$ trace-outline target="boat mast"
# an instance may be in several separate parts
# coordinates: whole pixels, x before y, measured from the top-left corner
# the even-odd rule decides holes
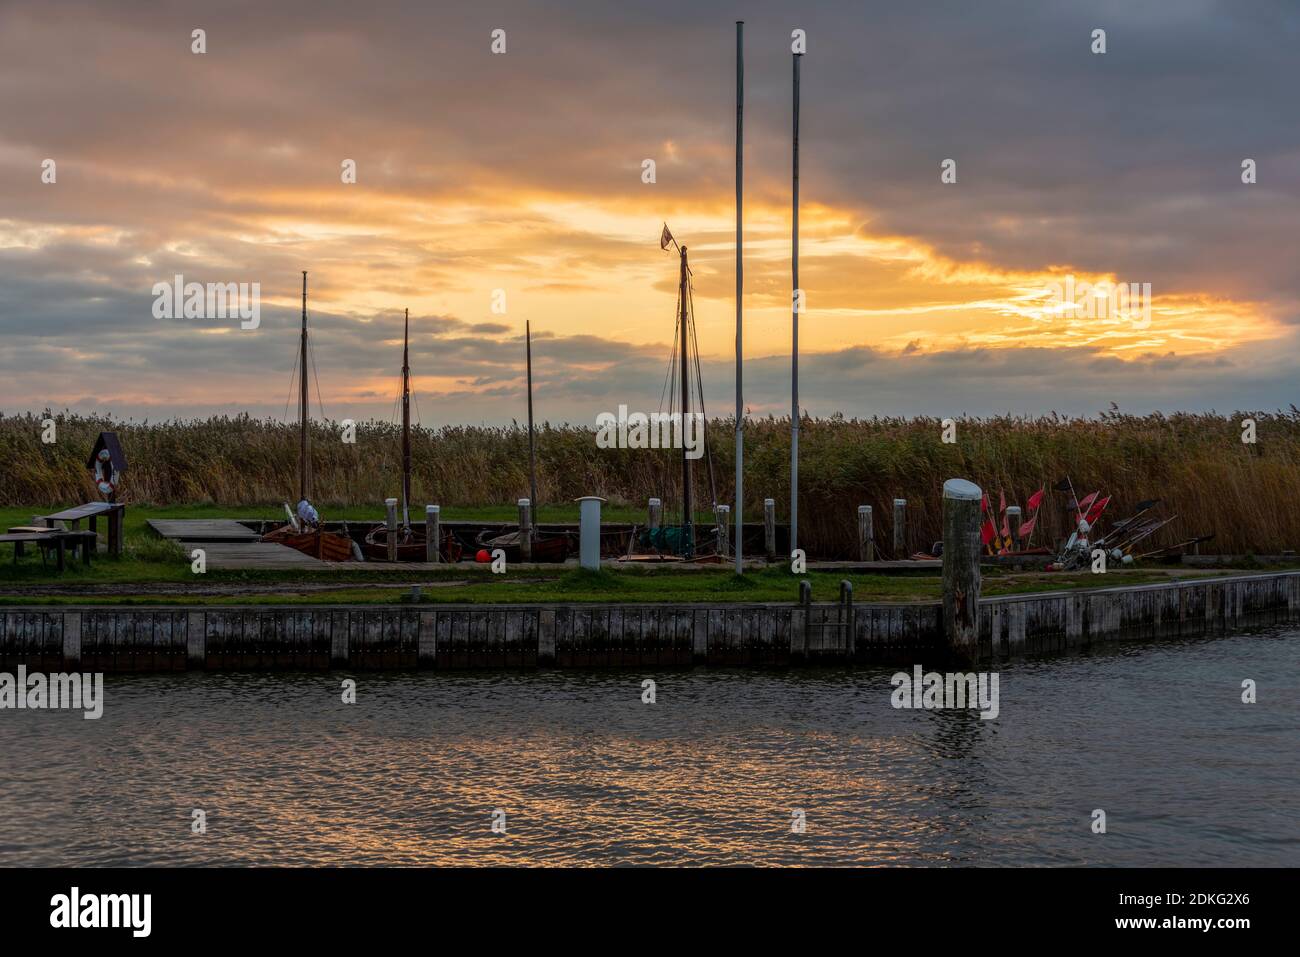
[[[680,271],[679,286],[680,308],[679,322],[680,332],[680,377],[682,433],[685,436],[690,412],[689,387],[688,336],[689,273],[686,247],[680,247]],[[688,559],[694,558],[693,510],[691,480],[691,466],[686,442],[682,442],[682,462],[683,556]]]
[[[403,529],[409,529],[410,524],[409,509],[411,478],[410,413],[409,323],[409,309],[405,309],[402,378],[402,443],[403,477],[402,489]]]
[[[534,529],[538,508],[534,427],[532,387],[531,345],[530,324],[526,319],[526,356],[529,453],[530,498],[534,523]]]
[[[300,423],[300,468],[299,501],[307,499],[308,491],[308,393],[307,374],[308,352],[307,313],[307,271],[303,271],[301,330],[299,363],[300,371],[299,417]]]

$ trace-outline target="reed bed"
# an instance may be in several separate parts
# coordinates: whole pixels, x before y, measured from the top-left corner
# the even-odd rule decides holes
[[[1003,417],[958,420],[956,444],[943,444],[939,419],[805,419],[801,425],[800,544],[816,556],[849,556],[855,547],[857,506],[873,505],[877,546],[887,555],[892,536],[892,499],[908,499],[909,551],[923,549],[939,537],[940,493],[944,479],[967,477],[989,491],[995,506],[1001,489],[1010,503],[1022,503],[1042,485],[1050,489],[1034,541],[1048,543],[1068,530],[1065,495],[1050,491],[1053,483],[1068,474],[1080,495],[1099,489],[1114,496],[1107,517],[1116,518],[1140,499],[1162,498],[1161,512],[1180,516],[1155,541],[1163,544],[1213,532],[1212,552],[1263,555],[1297,547],[1300,537],[1300,409],[1272,413],[1132,415],[1112,411],[1095,418]],[[8,473],[0,488],[0,505],[48,508],[97,498],[84,464],[98,431],[118,431],[131,465],[124,484],[125,500],[153,505],[206,504],[235,507],[282,502],[297,494],[297,425],[242,416],[150,423],[50,412],[0,416],[0,448]],[[528,492],[528,431],[517,423],[504,427],[413,428],[413,506],[433,502],[448,508],[508,505]],[[679,500],[680,459],[671,451],[599,449],[589,428],[543,424],[537,431],[538,487],[543,522],[547,505],[595,493],[618,505],[642,506],[651,495],[663,498],[668,513]],[[312,497],[322,506],[380,504],[400,489],[400,428],[374,420],[358,426],[355,444],[344,444],[338,422],[312,424]],[[763,498],[775,498],[779,522],[789,520],[789,418],[764,418],[746,422],[746,520],[761,522]],[[730,503],[734,494],[733,423],[725,418],[710,423],[708,433],[718,500]],[[706,508],[713,499],[706,458],[694,463],[698,502]],[[56,420],[57,442],[41,443],[41,420]],[[1241,420],[1256,420],[1257,443],[1243,444]]]

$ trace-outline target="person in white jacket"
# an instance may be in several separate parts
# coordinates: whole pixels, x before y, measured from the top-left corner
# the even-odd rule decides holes
[[[319,514],[315,507],[305,498],[298,503],[297,510],[297,515],[302,525],[304,530],[310,529],[314,529],[319,526]]]

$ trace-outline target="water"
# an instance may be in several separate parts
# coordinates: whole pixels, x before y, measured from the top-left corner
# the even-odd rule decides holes
[[[890,705],[890,668],[775,672],[723,671],[358,674],[357,705],[340,702],[341,673],[107,676],[103,719],[86,722],[79,712],[0,711],[0,865],[707,864],[806,865],[1300,865],[1300,633],[1274,631],[1184,642],[1114,646],[1106,651],[1001,666],[999,720],[982,722],[974,713],[895,710]],[[641,704],[641,680],[658,680],[658,704]],[[1241,679],[1257,681],[1259,704],[1241,704]],[[1106,810],[1108,833],[1090,832],[1094,808]],[[207,812],[207,833],[190,832],[195,808]],[[491,833],[491,814],[505,810],[507,834]],[[807,830],[791,833],[794,809],[805,811]]]

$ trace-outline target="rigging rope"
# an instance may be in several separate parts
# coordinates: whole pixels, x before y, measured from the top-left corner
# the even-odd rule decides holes
[[[707,436],[707,414],[706,414],[700,361],[693,298],[693,282],[688,282],[688,294],[690,302],[690,320],[691,336],[695,349],[695,368],[698,396],[700,405],[702,426],[702,439],[704,443],[708,468],[712,503],[716,506],[718,502],[713,460],[711,448]]]

